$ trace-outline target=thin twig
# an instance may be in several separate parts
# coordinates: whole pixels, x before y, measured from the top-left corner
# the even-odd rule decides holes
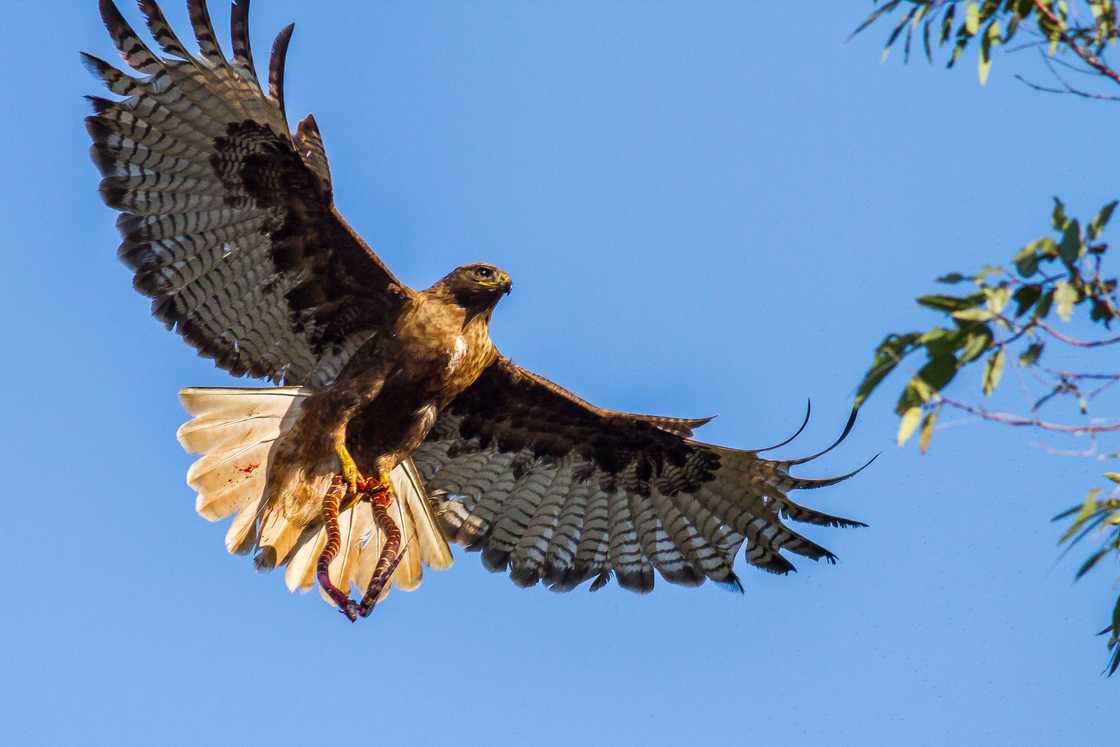
[[[1120,431],[1120,422],[1111,422],[1105,421],[1101,423],[1081,425],[1061,424],[1004,412],[991,411],[941,396],[939,402],[974,415],[982,419],[1016,427],[1035,427],[1048,431],[1078,435],[1107,432]]]
[[[1056,339],[1072,346],[1089,348],[1105,346],[1120,343],[1120,336],[1101,340],[1085,341],[1075,339],[1067,336],[1059,332],[1048,324],[1040,320],[1034,320],[1034,325],[1045,331]]]
[[[1054,14],[1044,0],[1034,0],[1034,5],[1038,10],[1050,23],[1057,33],[1060,40],[1088,65],[1102,75],[1108,78],[1120,85],[1120,74],[1111,68],[1089,50],[1079,45],[1064,31],[1060,30],[1061,22]]]

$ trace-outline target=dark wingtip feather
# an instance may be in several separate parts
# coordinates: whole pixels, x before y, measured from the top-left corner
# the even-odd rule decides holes
[[[606,570],[599,573],[589,588],[589,591],[594,592],[599,590],[609,583],[611,576],[611,571]]]
[[[783,441],[777,444],[761,449],[754,450],[757,453],[762,453],[778,449],[790,443],[798,437],[803,431],[809,422],[811,413],[811,400],[807,400],[807,409],[803,421],[794,434]]]
[[[510,577],[513,583],[519,587],[524,588],[529,588],[537,585],[541,578],[538,572],[529,567],[514,565],[510,571]]]
[[[668,571],[664,569],[660,569],[660,573],[664,579],[674,584],[689,587],[697,587],[703,585],[708,578],[690,565],[686,565],[675,571]]]
[[[645,594],[651,592],[654,587],[654,576],[652,567],[645,567],[634,573],[626,573],[618,572],[617,575],[618,582],[620,587],[629,591],[641,594]]]
[[[204,58],[217,65],[223,65],[226,61],[219,44],[215,33],[206,0],[187,0],[188,12],[197,42]]]
[[[745,593],[744,587],[736,574],[732,573],[727,579],[719,580],[714,580],[714,583],[721,588],[727,591],[737,593],[741,595]]]
[[[99,58],[85,51],[80,51],[79,54],[83,67],[92,75],[100,81],[103,75],[103,70],[108,67],[108,64]]]
[[[482,550],[482,562],[487,571],[498,573],[506,571],[509,566],[509,561],[510,553],[493,547],[488,546]]]
[[[110,100],[99,96],[91,95],[86,95],[85,98],[93,110],[98,116],[113,108],[115,104]],[[92,118],[87,118],[87,122]]]
[[[104,24],[111,34],[115,36],[122,27],[128,27],[127,22],[113,1],[114,0],[99,0],[99,11]]]
[[[285,113],[284,98],[284,81],[286,56],[294,29],[296,24],[292,23],[282,29],[277,36],[273,44],[269,70],[269,86],[270,96],[276,100],[281,112]]]
[[[107,206],[117,209],[121,209],[125,208],[124,199],[128,191],[118,184],[115,177],[110,176],[103,179],[99,186],[100,195]]]
[[[871,465],[881,454],[881,452],[875,455],[860,467],[846,474],[831,478],[817,479],[796,478],[792,477],[788,478],[792,484],[790,489],[814,489],[831,486],[855,476]]]
[[[86,117],[84,121],[86,129],[88,134],[95,144],[102,144],[112,135],[112,131],[104,122],[100,117],[95,115]]]
[[[117,174],[117,169],[116,152],[105,144],[101,142],[94,142],[89,149],[89,153],[91,160],[98,170],[102,177],[111,176]],[[91,119],[95,121],[94,127],[102,127],[95,118],[87,118],[86,128],[90,132],[91,125],[89,121]],[[90,136],[93,137],[92,131]]]
[[[274,569],[277,564],[277,554],[274,548],[270,546],[262,546],[254,556],[253,561],[255,566],[258,571],[268,571]]]
[[[858,412],[858,408],[853,408],[846,424],[840,436],[830,445],[826,448],[812,455],[798,459],[785,461],[786,467],[806,463],[826,454],[833,450],[843,442],[853,430]]]
[[[162,49],[166,53],[190,62],[195,62],[193,57],[182,44],[164,15],[162,10],[155,0],[138,0],[138,5],[142,13],[146,18],[150,32]]]
[[[237,67],[246,77],[259,85],[256,75],[249,32],[249,16],[250,0],[237,0],[232,4],[231,13],[231,36],[233,48],[233,56]]]

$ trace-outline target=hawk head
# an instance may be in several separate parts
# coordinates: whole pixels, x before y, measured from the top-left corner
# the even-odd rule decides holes
[[[439,288],[449,293],[460,306],[475,314],[492,309],[503,296],[512,290],[512,282],[509,275],[495,266],[483,263],[477,263],[459,267],[440,280],[432,289]]]

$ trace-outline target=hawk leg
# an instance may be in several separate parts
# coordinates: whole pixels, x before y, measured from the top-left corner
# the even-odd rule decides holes
[[[370,501],[375,519],[385,536],[385,541],[367,589],[357,609],[359,614],[364,618],[370,615],[382,592],[403,556],[400,550],[401,533],[400,529],[387,512],[394,499],[388,473],[382,471],[379,482],[371,486],[368,481],[363,485],[364,497]]]
[[[349,598],[348,594],[334,585],[329,578],[329,565],[340,550],[341,540],[338,518],[340,501],[348,491],[348,485],[344,477],[336,477],[324,495],[321,514],[325,525],[327,537],[326,544],[317,561],[317,576],[320,586],[331,598],[341,611],[351,622],[355,621],[359,610],[357,604]]]
[[[357,467],[356,463],[346,447],[345,438],[345,428],[342,428],[336,436],[335,441],[335,451],[341,465],[342,475],[349,489],[348,494],[352,496],[357,494],[361,483],[365,481]]]

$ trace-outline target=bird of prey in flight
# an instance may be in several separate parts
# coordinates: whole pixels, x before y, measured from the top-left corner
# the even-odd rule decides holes
[[[453,563],[449,542],[477,551],[491,571],[507,571],[515,584],[567,591],[589,580],[594,591],[615,577],[626,590],[649,592],[656,576],[691,587],[710,581],[742,591],[733,566],[744,543],[747,563],[778,574],[794,570],[782,551],[833,562],[833,554],[788,526],[787,520],[832,526],[863,525],[797,504],[789,492],[832,485],[856,473],[823,480],[794,477],[788,469],[811,459],[769,460],[754,452],[707,444],[691,437],[706,421],[619,412],[595,406],[501,355],[487,330],[494,308],[513,286],[509,274],[490,264],[464,264],[421,291],[404,285],[334,209],[331,173],[319,128],[310,115],[290,133],[284,102],[285,57],[293,26],[282,29],[273,47],[265,85],[258,78],[248,35],[249,0],[236,0],[231,9],[232,57],[221,51],[205,0],[187,0],[198,52],[187,50],[154,0],[138,0],[158,51],[135,32],[111,0],[100,0],[101,15],[130,73],[85,53],[82,60],[117,98],[89,97],[95,113],[86,119],[104,202],[119,211],[120,259],[134,271],[134,287],[152,299],[152,314],[204,355],[235,376],[264,377],[280,387],[184,389],[180,400],[193,418],[177,434],[187,452],[202,454],[187,473],[199,514],[212,521],[233,517],[224,541],[230,553],[252,553],[259,569],[282,567],[289,590],[320,587],[323,596],[351,620],[367,615],[392,586],[416,588],[423,565],[443,570]]]

